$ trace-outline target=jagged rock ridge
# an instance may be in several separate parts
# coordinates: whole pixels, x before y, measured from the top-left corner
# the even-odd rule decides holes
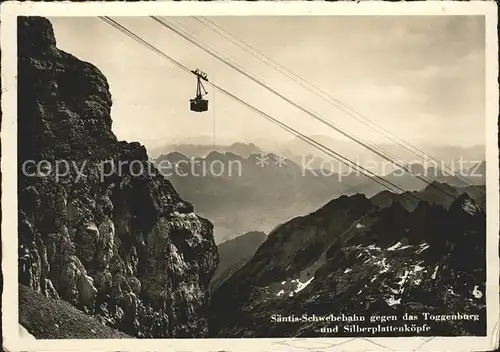
[[[486,203],[486,186],[480,186],[454,187],[448,184],[437,181],[433,181],[420,191],[409,191],[402,193],[393,193],[387,190],[381,192],[370,198],[371,203],[383,208],[395,202],[400,203],[406,210],[411,211],[415,210],[419,203],[415,201],[417,199],[428,203],[441,205],[446,208],[449,208],[455,199],[463,193],[465,193],[471,197],[477,205],[485,209]]]
[[[280,337],[293,336],[304,337],[325,336],[321,328],[336,325],[323,322],[297,322],[279,323],[272,321],[272,315],[301,317],[305,312],[308,316],[343,315],[398,315],[427,312],[434,314],[479,314],[480,321],[464,321],[426,322],[433,327],[427,335],[484,335],[486,307],[485,296],[485,248],[486,244],[485,211],[465,193],[461,193],[447,209],[441,205],[421,202],[410,212],[397,202],[381,209],[363,195],[343,196],[332,201],[314,213],[296,218],[277,227],[259,248],[252,259],[214,291],[211,304],[210,335],[214,337]],[[361,336],[341,328],[339,332],[327,336]],[[413,333],[389,332],[385,336],[409,336]],[[406,323],[400,320],[392,325]]]
[[[209,283],[218,263],[218,257],[213,237],[213,226],[209,221],[196,215],[191,204],[183,201],[169,182],[153,171],[144,147],[138,143],[119,142],[111,130],[111,96],[106,78],[96,67],[58,49],[50,21],[39,17],[21,17],[18,22],[19,62],[19,160],[21,172],[19,178],[19,282],[46,296],[67,301],[76,307],[93,315],[105,324],[136,337],[164,337],[203,336],[208,331],[205,313],[209,297]],[[56,164],[62,168],[58,176],[53,172]]]

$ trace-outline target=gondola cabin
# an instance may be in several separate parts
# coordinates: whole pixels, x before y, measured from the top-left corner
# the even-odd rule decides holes
[[[201,81],[202,80],[208,81],[206,73],[203,72],[198,69],[190,71],[197,76],[197,80],[196,97],[190,100],[190,110],[196,112],[204,112],[208,110],[208,100],[204,99],[203,100],[203,96],[207,94],[207,92],[204,87]]]
[[[208,110],[208,100],[204,99],[201,98],[203,97],[197,97],[195,98],[190,100],[190,107],[191,111],[198,112],[203,112]]]

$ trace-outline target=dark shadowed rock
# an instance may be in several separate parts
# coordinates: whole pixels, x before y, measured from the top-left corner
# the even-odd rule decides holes
[[[212,290],[219,286],[237,270],[243,266],[247,261],[251,259],[261,244],[266,240],[267,236],[264,232],[253,231],[222,243],[218,245],[218,250],[220,261],[216,271],[213,277],[211,286]]]
[[[195,214],[192,206],[180,197],[169,181],[163,178],[148,160],[146,149],[139,142],[118,141],[111,130],[111,96],[106,78],[96,67],[57,49],[50,21],[39,17],[20,17],[19,22],[19,162],[21,166],[26,160],[45,161],[44,169],[29,168],[19,176],[19,282],[50,298],[64,300],[109,326],[138,337],[204,336],[207,331],[205,312],[209,296],[209,283],[218,261],[211,223]],[[67,167],[55,175],[55,165]]]
[[[19,285],[19,322],[29,333],[37,339],[81,339],[90,338],[99,339],[110,338],[114,339],[123,338],[134,338],[117,330],[116,330],[103,325],[100,321],[84,313],[62,300],[54,300],[40,294],[23,285]]]
[[[386,190],[380,192],[370,198],[372,203],[382,208],[386,207],[395,202],[400,204],[409,211],[413,211],[419,203],[417,200],[431,204],[440,205],[448,209],[454,201],[463,193],[468,194],[479,207],[485,208],[486,202],[486,195],[485,186],[471,186],[461,187],[453,186],[449,184],[437,181],[433,181],[424,188],[418,191],[409,191],[397,194]]]
[[[317,320],[301,321],[302,315],[321,317],[331,315],[338,316],[401,316],[405,313],[418,315],[424,312],[436,314],[478,314],[479,321],[468,320],[426,321],[432,328],[427,336],[484,335],[486,326],[485,275],[485,213],[468,195],[462,194],[455,199],[448,210],[440,205],[421,202],[412,213],[396,201],[381,210],[363,196],[339,197],[312,214],[292,220],[277,227],[249,261],[214,291],[211,304],[210,335],[216,337],[314,337],[325,336],[319,329],[339,324]],[[332,336],[372,336],[368,333],[357,333],[343,328],[351,323],[340,319],[340,331]],[[411,336],[415,333],[398,331],[377,334],[377,336]],[[295,322],[277,322],[280,317],[297,317]],[[406,322],[400,319],[392,326],[401,326]],[[368,321],[360,326],[375,326]]]

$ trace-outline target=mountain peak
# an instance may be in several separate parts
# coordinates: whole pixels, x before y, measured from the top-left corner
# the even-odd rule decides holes
[[[458,197],[456,199],[452,204],[451,208],[450,206],[450,211],[459,212],[465,213],[471,216],[474,216],[479,212],[483,211],[480,206],[478,206],[474,200],[466,193],[464,192]]]
[[[233,152],[229,151],[225,153],[226,157],[231,160],[243,160],[243,157]]]
[[[446,183],[435,180],[434,180],[428,184],[425,188],[424,190],[425,192],[429,191],[433,191],[440,190],[449,192],[454,193],[456,193],[456,189],[452,186]]]
[[[350,196],[344,195],[339,197],[332,200],[325,205],[321,208],[316,211],[316,213],[319,213],[335,211],[342,209],[349,212],[349,209],[365,209],[365,212],[372,207],[370,200],[363,194],[358,193]]]
[[[165,155],[162,154],[158,159],[164,160],[168,160],[172,162],[177,162],[183,160],[189,160],[189,157],[179,152],[171,152]]]
[[[224,154],[218,151],[212,150],[214,151],[209,152],[206,157],[205,159],[208,160],[223,160],[224,158]]]

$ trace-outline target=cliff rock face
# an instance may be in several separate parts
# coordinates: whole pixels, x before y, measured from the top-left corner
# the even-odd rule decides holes
[[[404,313],[419,316],[419,324],[427,323],[432,330],[418,334],[430,336],[484,335],[486,306],[485,295],[486,269],[485,247],[486,243],[485,212],[464,192],[456,198],[448,209],[438,205],[420,202],[414,211],[410,212],[397,202],[382,209],[372,204],[364,195],[344,196],[334,200],[314,213],[294,219],[277,227],[259,248],[252,259],[214,291],[211,306],[210,335],[220,337],[303,337],[326,336],[320,329],[334,327],[337,323],[314,320],[300,321],[304,313],[309,317],[362,315],[368,321],[360,323],[362,327],[378,326],[369,322],[370,316],[396,316],[400,318],[390,325],[403,328],[408,321],[401,320]],[[479,321],[463,320],[425,321],[424,313],[433,315],[460,314],[478,315]],[[327,336],[373,336],[368,332],[353,331],[345,320],[337,332]],[[415,332],[384,331],[376,336],[415,336]],[[298,320],[280,320],[279,316]]]
[[[18,40],[19,44],[19,137],[19,282],[48,297],[65,300],[80,309],[94,315],[105,324],[137,337],[168,337],[203,336],[207,331],[206,310],[209,299],[209,284],[218,262],[212,224],[195,214],[192,206],[181,199],[170,183],[162,177],[150,163],[144,147],[137,142],[129,143],[117,140],[111,129],[111,96],[106,78],[96,67],[58,49],[50,21],[39,17],[19,18]]]

